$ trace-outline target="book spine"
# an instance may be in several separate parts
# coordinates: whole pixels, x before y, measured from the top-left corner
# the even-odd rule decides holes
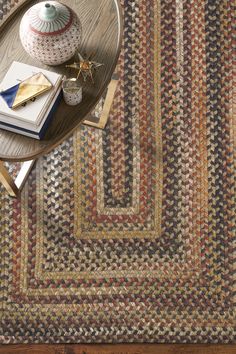
[[[45,135],[49,125],[51,122],[54,114],[62,98],[62,90],[61,90],[48,116],[39,133],[38,134],[40,140],[43,139],[43,138]]]

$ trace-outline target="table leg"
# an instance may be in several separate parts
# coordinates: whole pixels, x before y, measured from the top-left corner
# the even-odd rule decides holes
[[[108,87],[101,115],[98,122],[94,122],[89,116],[83,123],[84,124],[95,127],[96,128],[104,129],[106,125],[112,105],[116,90],[118,83],[118,77],[115,73],[115,75],[113,75],[112,79],[109,84]]]
[[[30,160],[32,161],[27,161],[23,163],[18,175],[15,180],[11,177],[8,171],[4,165],[3,161],[0,161],[0,181],[4,186],[10,195],[11,196],[16,197],[26,181],[35,161],[36,160]]]

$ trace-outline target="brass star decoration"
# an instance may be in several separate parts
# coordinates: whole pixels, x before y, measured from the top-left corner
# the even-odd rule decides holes
[[[79,62],[75,62],[72,64],[66,65],[66,67],[78,70],[77,79],[78,79],[81,74],[83,77],[84,83],[88,77],[90,78],[93,83],[94,83],[93,74],[94,70],[99,67],[103,66],[104,64],[93,61],[88,59],[84,59],[81,54],[78,53]]]

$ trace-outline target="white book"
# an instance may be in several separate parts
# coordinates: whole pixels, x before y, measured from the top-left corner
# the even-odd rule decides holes
[[[46,122],[47,126],[50,122],[54,113],[55,107],[57,107],[61,96],[61,89],[59,86],[59,88],[45,113],[45,114],[39,126],[35,127],[34,129],[30,129],[26,128],[21,129],[22,127],[11,125],[7,125],[10,124],[9,121],[5,124],[2,119],[3,116],[0,112],[0,129],[4,129],[13,132],[17,133],[31,137],[38,139],[40,139],[40,134],[42,130],[43,130],[45,134],[45,127],[44,125]]]
[[[62,79],[62,75],[57,73],[46,70],[33,66],[19,62],[13,61],[3,80],[0,85],[0,91],[5,90],[17,84],[21,81],[26,79],[31,76],[37,73],[42,72],[52,84],[53,88],[40,96],[36,97],[34,102],[29,102],[24,106],[19,107],[13,110],[14,109],[9,108],[3,98],[0,95],[0,112],[1,116],[0,121],[6,123],[21,127],[26,129],[33,130],[40,125],[50,104],[54,97],[61,83]]]
[[[40,140],[39,136],[27,131],[23,133],[22,133],[16,128],[12,127],[8,127],[8,129],[7,130],[11,132],[23,135],[29,137],[39,140]],[[5,129],[5,126],[2,125],[0,121],[0,129]]]

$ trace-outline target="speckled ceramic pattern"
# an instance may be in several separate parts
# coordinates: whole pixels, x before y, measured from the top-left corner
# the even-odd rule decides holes
[[[82,100],[82,86],[78,91],[72,92],[66,91],[68,90],[63,90],[63,97],[66,103],[66,104],[71,105],[75,105],[79,104]]]
[[[20,26],[20,36],[23,47],[29,55],[35,59],[48,65],[59,65],[70,59],[75,53],[79,47],[82,37],[82,28],[81,23],[77,15],[72,10],[65,6],[54,1],[47,2],[43,2],[35,5],[28,10],[23,17]],[[43,7],[46,3],[55,6],[57,13],[56,18],[49,20],[43,20],[41,15]]]

